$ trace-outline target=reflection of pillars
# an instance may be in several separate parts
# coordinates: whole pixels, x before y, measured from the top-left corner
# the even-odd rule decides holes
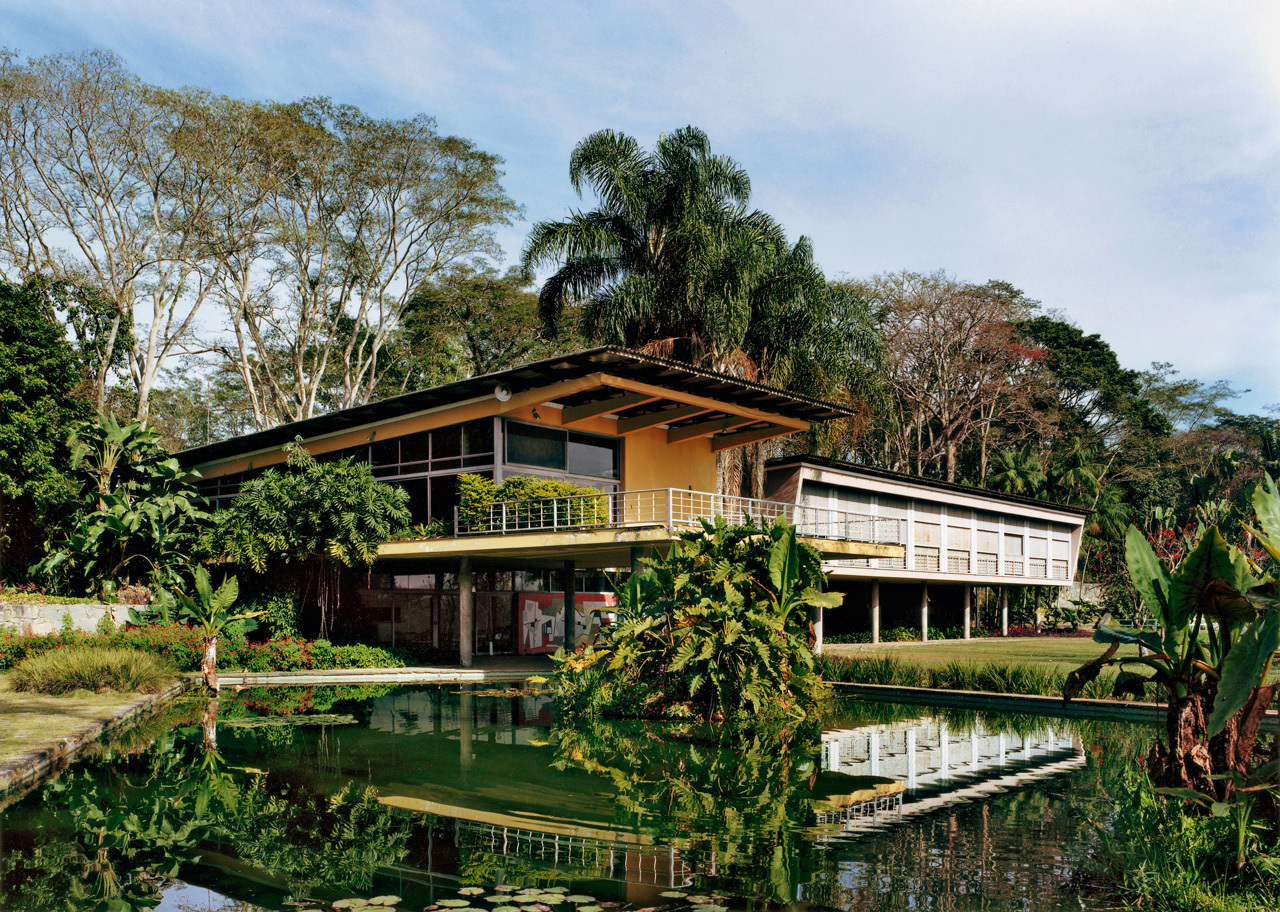
[[[871,733],[869,737],[870,741],[869,747],[870,761],[870,769],[873,776],[880,774],[880,750],[879,731]]]
[[[972,773],[977,773],[979,765],[978,742],[978,737],[976,729],[971,729],[970,734],[970,769]]]
[[[1006,758],[1007,740],[1006,735],[1002,733],[999,736],[999,766],[1004,767],[1006,763]]]
[[[471,560],[465,557],[460,560],[458,577],[459,591],[459,648],[460,664],[464,667],[471,667],[474,648],[474,619],[473,576]]]
[[[921,638],[922,642],[928,642],[928,582],[922,582],[921,587],[920,615],[921,627]]]
[[[459,710],[459,759],[462,776],[464,783],[469,776],[473,757],[472,745],[474,736],[473,717],[474,710],[473,697],[470,684],[462,684],[460,693]]]
[[[1008,592],[1007,587],[1001,586],[1001,636],[1008,637]]]
[[[835,740],[828,742],[828,769],[834,771],[839,771],[840,761],[840,742]]]
[[[878,580],[874,580],[871,585],[871,640],[872,644],[879,644],[880,619],[880,584]]]
[[[963,638],[968,641],[971,637],[971,614],[972,592],[972,586],[966,583],[963,587]]]
[[[907,776],[907,788],[912,789],[916,788],[916,731],[914,728],[906,729]]]
[[[576,565],[574,561],[565,561],[563,566],[564,582],[564,613],[565,617],[564,640],[564,647],[567,652],[571,652],[576,644]]]
[[[949,779],[949,732],[948,727],[945,723],[941,723],[939,728],[940,736],[940,753],[941,777],[944,781]]]
[[[1022,759],[1025,761],[1031,761],[1031,742],[1029,733],[1022,736]]]

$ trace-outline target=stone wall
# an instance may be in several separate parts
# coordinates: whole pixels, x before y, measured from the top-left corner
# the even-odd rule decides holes
[[[129,606],[121,604],[112,605],[97,603],[75,604],[26,604],[0,603],[0,628],[15,629],[23,635],[36,635],[60,632],[63,626],[63,618],[69,615],[73,627],[83,632],[94,633],[104,615],[110,613],[118,626],[127,623]]]

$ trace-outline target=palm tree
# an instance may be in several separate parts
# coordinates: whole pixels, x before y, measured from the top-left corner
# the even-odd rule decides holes
[[[1059,499],[1075,503],[1093,503],[1097,498],[1100,490],[1102,473],[1105,467],[1097,462],[1098,447],[1083,445],[1079,438],[1075,438],[1067,451],[1056,458],[1050,468],[1049,479]]]
[[[993,471],[987,477],[986,486],[993,490],[1024,496],[1034,496],[1041,492],[1047,481],[1039,456],[1034,455],[1029,445],[1019,450],[1002,452],[996,455],[992,465]]]
[[[735,160],[711,154],[707,136],[694,126],[660,137],[652,153],[644,151],[633,137],[607,130],[592,133],[578,144],[570,159],[570,180],[579,196],[586,185],[597,195],[597,209],[573,212],[565,220],[540,222],[533,227],[521,256],[525,271],[549,265],[559,266],[541,287],[539,311],[548,330],[555,329],[567,305],[581,302],[584,335],[595,341],[656,350],[696,363],[723,369],[734,362],[751,319],[750,292],[768,265],[769,256],[784,237],[769,215],[745,209],[750,193],[750,179]]]

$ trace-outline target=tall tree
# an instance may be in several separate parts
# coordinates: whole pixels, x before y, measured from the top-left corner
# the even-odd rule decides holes
[[[36,558],[49,526],[60,520],[79,487],[66,470],[71,453],[67,442],[74,424],[91,414],[89,402],[77,396],[81,378],[74,350],[66,338],[66,329],[57,315],[51,285],[38,277],[19,285],[0,282],[0,576],[22,573]]]
[[[889,461],[891,467],[923,475],[936,473],[955,482],[962,448],[974,436],[979,442],[980,474],[985,474],[989,432],[995,422],[1015,411],[1028,417],[1021,380],[1039,354],[1016,342],[1012,322],[1029,316],[1038,305],[1007,283],[965,284],[941,272],[928,275],[904,272],[882,275],[854,286],[870,303],[878,323],[885,354],[886,376],[896,413],[891,430]]]
[[[361,404],[375,397],[384,373],[392,366],[381,352],[398,329],[416,291],[447,268],[479,256],[500,254],[492,230],[520,211],[500,185],[502,160],[463,139],[439,134],[433,119],[424,115],[402,120],[381,120],[327,99],[308,99],[288,107],[286,121],[278,125],[270,154],[289,164],[290,178],[268,196],[269,220],[258,266],[242,264],[225,297],[233,325],[244,328],[229,352],[253,394],[261,423],[305,419],[315,413],[334,376],[342,386],[335,407]],[[270,265],[264,285],[254,284],[255,269]]]
[[[462,264],[436,280],[421,286],[411,300],[405,319],[405,343],[411,355],[424,354],[446,362],[456,361],[462,374],[469,376],[491,373],[582,346],[572,327],[565,326],[557,336],[543,335],[536,294],[528,290],[532,282],[515,267],[500,277],[494,269]]]
[[[95,284],[112,307],[97,317],[108,324],[101,340],[93,393],[99,410],[105,410],[118,347],[127,353],[128,372],[137,392],[137,418],[147,418],[150,393],[166,360],[191,344],[195,321],[230,253],[241,241],[224,233],[226,208],[236,203],[228,193],[254,161],[256,106],[195,90],[161,91],[142,82],[108,51],[50,55],[21,64],[12,53],[0,55],[0,256],[19,279],[44,271],[71,282]]]

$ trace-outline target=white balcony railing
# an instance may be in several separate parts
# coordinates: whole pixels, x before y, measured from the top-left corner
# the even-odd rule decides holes
[[[902,544],[906,534],[906,520],[771,501],[670,488],[495,502],[478,515],[466,515],[456,507],[454,527],[457,535],[499,534],[562,531],[659,525],[675,529],[696,526],[701,518],[723,517],[731,523],[742,523],[749,517],[760,523],[770,523],[781,516],[794,525],[801,536],[831,540]]]

